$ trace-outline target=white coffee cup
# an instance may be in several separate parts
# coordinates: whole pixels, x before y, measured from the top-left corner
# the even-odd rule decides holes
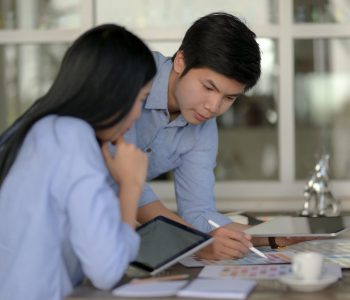
[[[295,276],[299,279],[306,281],[315,281],[319,280],[322,274],[323,264],[323,255],[319,253],[315,252],[302,252],[293,256],[292,261],[292,271]]]

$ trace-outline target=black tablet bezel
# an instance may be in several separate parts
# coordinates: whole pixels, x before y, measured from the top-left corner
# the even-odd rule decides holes
[[[174,221],[163,216],[157,216],[157,217],[144,224],[140,226],[136,229],[137,232],[146,227],[154,223],[159,221],[167,223],[180,229],[194,234],[202,238],[198,241],[190,245],[181,251],[170,257],[156,266],[154,267],[147,265],[141,262],[135,261],[131,262],[131,265],[142,269],[148,272],[151,272],[158,269],[191,250],[204,243],[212,239],[212,236],[203,232],[199,231],[195,229]]]

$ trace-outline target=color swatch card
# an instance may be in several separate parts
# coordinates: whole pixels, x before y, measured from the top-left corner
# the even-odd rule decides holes
[[[259,256],[254,253],[250,253],[243,258],[239,259],[225,260],[204,260],[194,256],[187,257],[187,258],[180,261],[180,263],[187,267],[198,267],[210,265],[259,265],[282,264],[287,264],[291,262],[291,258],[293,254],[292,252],[285,251],[283,252],[264,252],[268,259],[263,258]]]
[[[260,265],[269,264],[267,265],[274,264],[286,264],[291,262],[291,258],[293,254],[294,253],[284,252],[265,252],[264,254],[269,258],[267,259],[263,258],[259,256],[254,253],[250,253],[241,259],[231,260],[226,264],[228,265]],[[221,261],[216,261],[215,264],[221,265]]]
[[[291,264],[284,264],[282,265],[254,265],[220,266],[213,265],[204,267],[201,271],[198,276],[202,278],[207,278],[226,279],[230,278],[235,279],[252,279],[256,280],[261,279],[273,279],[290,274],[291,272]],[[340,266],[336,264],[332,263],[325,263],[323,267],[323,274],[326,274],[340,278],[342,277],[342,272]]]
[[[326,261],[336,263],[341,266],[341,268],[345,269],[349,269],[350,267],[350,255],[342,254],[335,254],[331,255],[327,255],[325,259]]]
[[[296,253],[304,251],[314,251],[322,254],[325,256],[325,260],[329,262],[333,262],[339,264],[343,268],[350,268],[350,239],[326,239],[328,240],[322,239],[324,240],[318,240],[308,241],[292,245],[286,248],[290,252]]]
[[[272,279],[289,274],[291,271],[290,264],[275,265],[247,265],[225,266],[219,266],[213,265],[204,267],[198,276],[205,278],[219,278],[224,279],[229,278],[254,279]]]
[[[339,254],[350,255],[350,239],[323,239],[321,240],[315,240],[307,241],[288,246],[288,251],[294,251],[298,252],[303,251],[316,251],[325,255]]]

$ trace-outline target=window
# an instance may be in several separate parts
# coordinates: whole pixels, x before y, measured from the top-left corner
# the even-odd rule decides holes
[[[80,8],[80,0],[29,0],[25,1],[1,0],[0,22],[0,28],[5,29],[72,29],[80,27],[82,10]]]
[[[303,188],[306,178],[320,155],[326,152],[331,154],[330,166],[333,192],[335,196],[344,200],[350,198],[350,142],[349,133],[350,93],[347,87],[350,75],[350,0],[255,0],[251,1],[237,0],[137,0],[121,1],[99,0],[3,0],[0,13],[0,81],[2,93],[0,100],[0,132],[36,98],[46,90],[55,75],[60,59],[69,43],[84,30],[96,24],[115,22],[123,25],[143,38],[151,48],[170,56],[176,51],[187,28],[199,17],[214,11],[226,11],[241,17],[257,35],[262,52],[262,76],[257,86],[235,103],[231,110],[218,119],[220,140],[217,169],[216,167],[218,208],[224,210],[240,210],[270,211],[276,209],[296,210],[301,209]],[[152,184],[158,194],[171,208],[175,208],[173,186],[169,181],[157,181]],[[343,208],[348,208],[349,204],[343,201]]]
[[[10,124],[37,99],[47,91],[52,82],[68,44],[41,44],[11,44],[0,46],[0,51],[1,81],[1,101],[0,124],[1,128],[5,128]]]
[[[21,0],[17,1],[7,0],[2,0],[0,14],[0,83],[1,87],[0,110],[0,134],[8,126],[26,109],[37,99],[48,90],[57,72],[64,53],[71,41],[85,29],[92,25],[92,2],[77,0]]]
[[[350,180],[350,138],[349,134],[350,126],[350,91],[348,87],[350,76],[350,38],[317,38],[315,39],[295,39],[294,43],[295,55],[294,59],[295,71],[295,80],[294,93],[295,97],[296,159],[296,177],[301,180],[307,175],[315,159],[323,153],[331,153],[331,172],[334,179]]]
[[[144,38],[151,48],[170,56],[176,51],[186,30],[195,19],[207,13],[215,11],[226,11],[243,18],[258,35],[258,41],[262,50],[262,78],[256,87],[244,97],[236,102],[230,111],[218,119],[220,140],[217,169],[216,167],[218,207],[226,210],[237,209],[270,210],[275,208],[277,203],[284,201],[284,209],[301,209],[303,189],[306,178],[321,154],[328,151],[331,155],[331,172],[335,196],[350,196],[350,190],[346,191],[346,184],[337,179],[349,180],[350,160],[347,155],[350,145],[344,137],[350,122],[340,120],[339,114],[346,115],[345,107],[348,102],[346,78],[350,78],[348,38],[350,38],[350,1],[334,0],[221,1],[149,0],[129,0],[113,10],[108,0],[97,0],[96,23],[117,22],[124,24]],[[154,185],[161,199],[168,198],[173,189],[171,184],[158,182]],[[327,90],[320,99],[320,85]]]

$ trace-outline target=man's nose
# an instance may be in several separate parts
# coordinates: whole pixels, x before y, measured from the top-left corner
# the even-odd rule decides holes
[[[213,114],[217,114],[219,112],[221,103],[221,97],[217,96],[209,98],[205,104],[205,108]]]

